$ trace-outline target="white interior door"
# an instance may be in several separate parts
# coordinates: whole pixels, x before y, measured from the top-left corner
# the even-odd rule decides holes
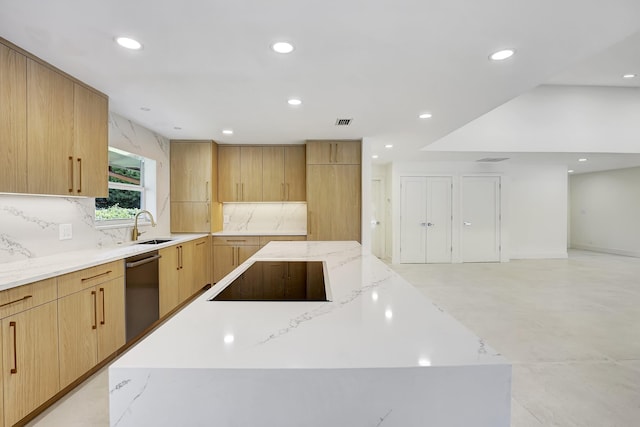
[[[426,263],[426,205],[427,189],[425,177],[401,177],[401,213],[400,224],[401,228],[400,259],[401,263]]]
[[[427,193],[426,214],[426,263],[450,263],[452,259],[452,244],[451,240],[452,232],[452,177],[426,177],[426,184]]]
[[[451,247],[452,223],[451,219],[452,211],[452,177],[402,177],[401,182],[402,187],[401,196],[401,238],[400,263],[450,263],[452,258]]]
[[[496,262],[500,260],[500,177],[462,177],[461,195],[462,199],[461,250],[463,262]]]
[[[372,253],[377,257],[381,259],[385,258],[385,237],[384,198],[384,191],[382,179],[372,179],[372,217],[371,221],[372,235]]]

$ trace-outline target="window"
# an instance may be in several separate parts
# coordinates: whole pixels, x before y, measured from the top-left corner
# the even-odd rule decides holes
[[[104,224],[127,222],[135,217],[136,213],[142,209],[149,209],[151,204],[147,199],[150,194],[154,194],[148,187],[149,181],[155,181],[154,177],[150,180],[149,168],[155,173],[155,161],[117,149],[109,147],[109,176],[108,181],[109,193],[108,198],[96,198],[95,205],[95,220]]]

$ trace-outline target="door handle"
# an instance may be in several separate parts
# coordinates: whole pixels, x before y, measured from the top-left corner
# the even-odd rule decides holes
[[[10,371],[11,374],[16,374],[17,372],[17,324],[15,321],[11,321],[10,323],[9,321],[9,328],[13,328],[13,351],[14,349],[13,358],[13,364],[14,366]]]
[[[105,289],[103,288],[99,288],[99,290],[102,296],[102,319],[100,323],[101,325],[105,325],[106,321],[105,320]]]
[[[464,221],[464,223],[463,221],[464,226],[471,226],[471,222]]]
[[[71,193],[73,192],[74,180],[74,173],[73,158],[74,157],[70,156],[68,157],[69,161],[69,170],[70,174],[69,175],[70,179],[69,183],[69,187],[68,191]]]
[[[427,222],[427,227],[431,227],[436,225],[433,223]]]
[[[421,221],[420,226],[425,227],[427,226],[427,223],[426,222],[422,222]]]
[[[80,193],[82,192],[82,159],[80,158],[77,159],[78,164],[79,176],[79,180],[78,182],[79,184],[77,192]]]
[[[97,295],[96,291],[91,291],[91,294],[93,298],[94,310],[94,321],[92,325],[92,329],[97,329]]]

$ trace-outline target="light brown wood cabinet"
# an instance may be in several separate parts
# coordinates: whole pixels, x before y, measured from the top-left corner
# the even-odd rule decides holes
[[[26,147],[27,135],[26,122],[27,118],[26,99],[26,57],[0,43],[0,187],[0,191],[27,193],[27,154]]]
[[[2,142],[0,149],[0,191],[40,194],[88,196],[103,197],[107,195],[108,165],[108,98],[2,39],[0,39],[0,138]]]
[[[123,261],[116,261],[58,277],[58,303],[60,350],[60,382],[62,387],[67,386],[125,344],[125,295],[123,271]]]
[[[257,201],[262,201],[262,187],[263,153],[261,147],[249,146],[219,146],[218,161],[218,197],[220,202]]]
[[[307,170],[308,177],[307,204],[307,234],[308,240],[351,240],[360,241],[361,229],[361,170],[359,165],[308,165]]]
[[[361,164],[361,140],[308,140],[306,143],[306,164]]]
[[[170,176],[171,188],[171,231],[176,233],[183,232],[210,232],[214,230],[216,221],[215,214],[218,205],[217,200],[217,164],[218,146],[212,141],[191,141],[171,140],[171,172]]]
[[[258,236],[213,236],[213,282],[216,283],[260,249]]]
[[[262,180],[263,190],[263,201],[305,201],[306,197],[305,146],[263,146],[263,176]]]
[[[50,398],[60,390],[58,348],[58,316],[56,300],[53,300],[7,316],[0,321],[2,329],[0,333],[2,340],[0,347],[2,351],[2,393],[4,397],[4,408],[0,411],[4,419],[4,425],[12,426]],[[16,304],[32,304],[36,297],[39,302],[49,297],[30,292],[31,297],[16,302]],[[49,296],[51,285],[55,290],[55,279],[46,282],[44,286]],[[31,290],[41,290],[40,285]]]
[[[187,300],[211,282],[211,249],[210,236],[166,248],[161,249],[158,253],[162,256],[159,261],[159,310],[161,318],[180,304]]]

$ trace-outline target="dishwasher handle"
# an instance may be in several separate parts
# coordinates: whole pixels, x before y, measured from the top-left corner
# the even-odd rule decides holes
[[[162,257],[160,256],[162,255],[155,255],[138,261],[125,263],[126,268],[134,268],[154,261]]]

